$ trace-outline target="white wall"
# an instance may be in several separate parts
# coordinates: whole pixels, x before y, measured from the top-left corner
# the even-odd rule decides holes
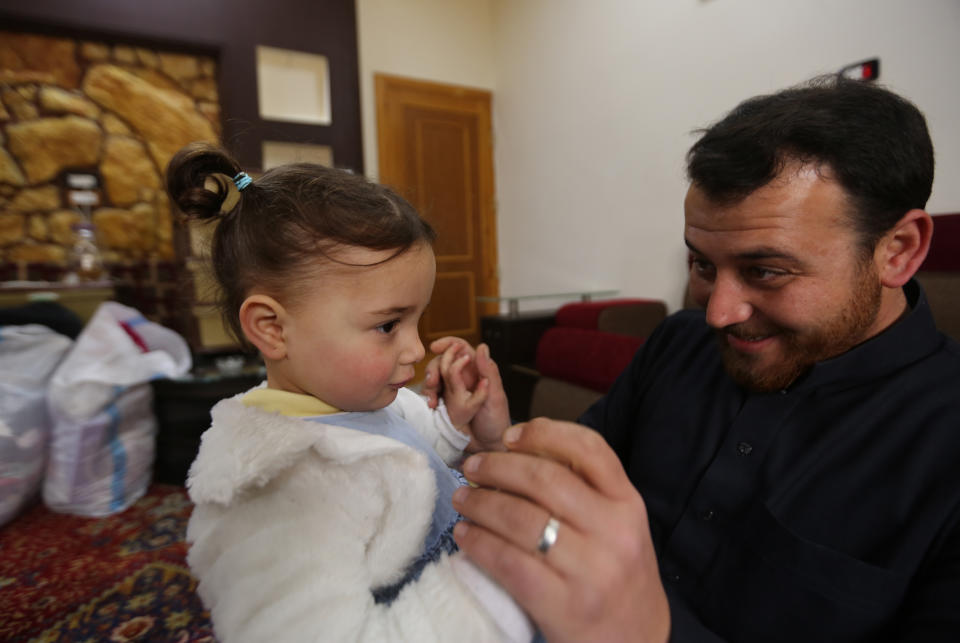
[[[357,12],[363,145],[366,175],[376,180],[378,174],[378,161],[376,127],[376,101],[372,75],[377,72],[491,90],[495,88],[493,13],[491,0],[356,0]]]
[[[617,288],[623,295],[657,297],[678,308],[686,276],[682,238],[683,156],[694,139],[691,130],[712,123],[745,97],[778,89],[865,58],[881,57],[881,81],[914,101],[926,114],[937,151],[937,177],[930,212],[960,211],[960,83],[954,67],[960,56],[960,2],[956,0],[466,0],[357,0],[365,151],[368,174],[376,176],[376,137],[372,72],[379,71],[493,90],[501,293],[518,294],[586,288]]]
[[[596,287],[618,287],[623,294],[663,298],[675,309],[680,303],[685,279],[685,253],[682,242],[683,157],[694,138],[690,130],[711,123],[745,97],[778,89],[865,58],[881,57],[881,81],[914,101],[926,113],[937,151],[937,177],[930,212],[960,211],[960,84],[955,66],[960,56],[960,3],[956,0],[624,0],[499,0],[496,5],[496,159],[502,292],[508,293]]]

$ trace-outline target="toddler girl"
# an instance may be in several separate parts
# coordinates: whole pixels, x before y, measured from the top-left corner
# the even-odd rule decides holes
[[[451,531],[458,517],[450,502],[460,475],[450,469],[470,440],[468,424],[485,398],[486,384],[467,386],[464,371],[470,357],[443,359],[444,403],[435,411],[407,387],[424,352],[416,326],[430,299],[435,277],[432,230],[407,202],[389,189],[347,172],[308,163],[277,167],[253,182],[223,150],[197,143],[178,152],[168,167],[167,186],[172,199],[186,216],[219,221],[212,240],[212,262],[225,316],[237,338],[260,351],[266,366],[266,384],[217,404],[188,479],[189,493],[196,506],[188,526],[189,566],[199,581],[198,590],[221,641],[369,641],[529,640],[531,631],[524,615],[502,591],[455,551]]]

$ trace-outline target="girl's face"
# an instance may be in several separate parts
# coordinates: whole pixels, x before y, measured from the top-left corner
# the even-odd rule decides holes
[[[286,358],[272,363],[268,378],[270,387],[311,395],[343,411],[365,411],[383,408],[394,400],[399,389],[413,380],[415,364],[424,358],[425,350],[420,340],[417,325],[431,297],[436,273],[434,253],[428,243],[419,243],[398,256],[381,263],[395,252],[351,247],[337,251],[336,260],[355,265],[330,264],[302,286],[309,291],[299,295],[295,304],[288,308],[284,332]]]

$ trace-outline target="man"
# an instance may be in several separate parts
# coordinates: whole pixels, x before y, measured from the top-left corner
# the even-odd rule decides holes
[[[933,150],[923,117],[913,105],[879,86],[832,78],[746,101],[706,131],[688,154],[689,189],[685,202],[685,240],[689,250],[690,292],[705,310],[678,312],[660,325],[607,395],[580,418],[587,427],[541,419],[509,428],[503,437],[508,453],[483,452],[465,461],[464,473],[481,488],[463,488],[455,494],[454,505],[470,522],[458,526],[457,543],[522,603],[550,641],[869,641],[960,641],[960,347],[937,331],[921,289],[912,278],[927,253],[934,223],[924,209],[933,181]],[[479,430],[506,424],[502,388],[485,351],[480,350],[477,370],[490,379],[490,401]]]

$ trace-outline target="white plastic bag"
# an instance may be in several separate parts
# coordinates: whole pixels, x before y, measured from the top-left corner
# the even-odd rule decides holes
[[[182,375],[191,368],[190,351],[184,339],[174,331],[147,320],[137,310],[112,302],[102,303],[78,337],[73,348],[53,375],[49,391],[49,410],[54,421],[49,460],[43,487],[43,499],[55,511],[90,516],[102,516],[124,510],[144,494],[151,479],[157,426],[152,407],[151,379]]]
[[[40,492],[51,428],[46,399],[48,383],[56,367],[73,344],[72,340],[42,325],[27,324],[0,327],[0,526],[6,523]]]

